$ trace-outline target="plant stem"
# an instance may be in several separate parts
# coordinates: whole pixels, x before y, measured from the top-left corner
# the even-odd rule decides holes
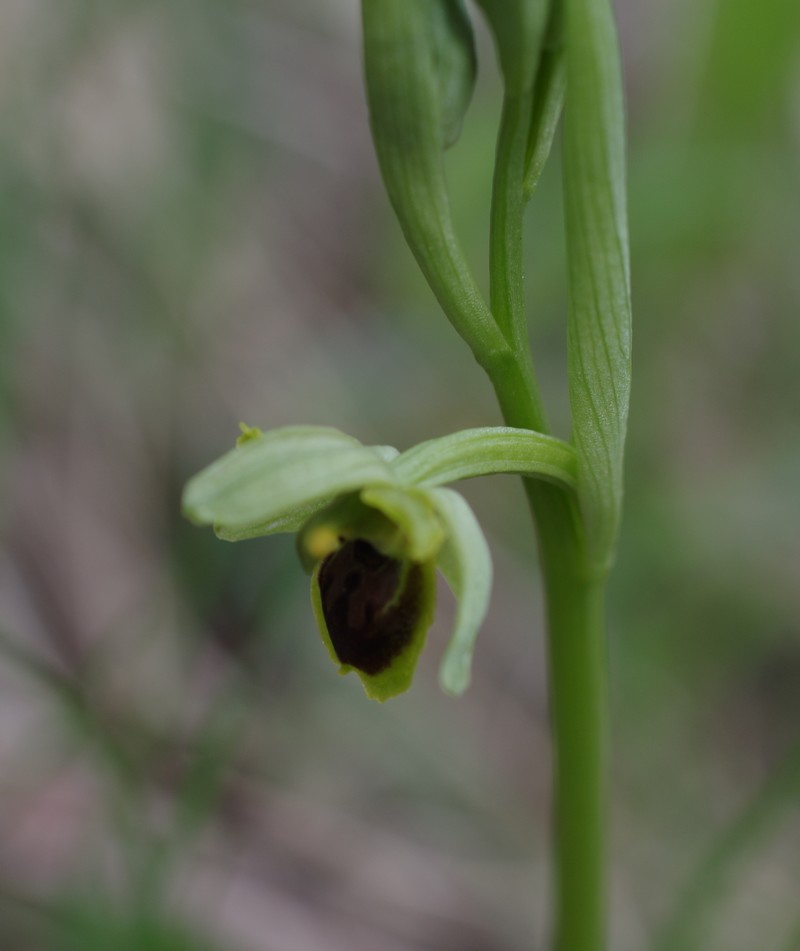
[[[497,323],[512,350],[518,371],[528,382],[527,402],[532,416],[530,427],[544,433],[548,431],[543,406],[533,370],[525,314],[523,276],[523,220],[525,203],[522,184],[524,180],[529,130],[533,112],[533,97],[530,92],[523,95],[505,95],[497,141],[491,212],[490,241],[490,308]]]
[[[546,602],[554,760],[555,859],[554,889],[555,893],[554,951],[601,951],[605,946],[605,814],[607,718],[603,581],[588,578],[581,520],[575,498],[558,487],[527,479],[524,484],[537,531]],[[524,395],[517,381],[499,372],[489,373],[505,420],[509,426],[543,430],[544,420],[528,351],[522,280],[523,184],[528,125],[532,111],[529,97],[506,98],[500,125],[492,203],[490,256],[491,301],[493,314],[514,350],[520,374],[531,381]]]
[[[601,951],[605,944],[605,845],[607,713],[604,612],[604,582],[582,580],[576,559],[564,556],[570,546],[561,535],[557,510],[528,490],[537,522],[547,606],[550,686],[555,768],[555,948],[559,951]]]

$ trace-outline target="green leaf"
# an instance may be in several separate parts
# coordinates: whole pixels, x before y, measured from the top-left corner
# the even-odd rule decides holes
[[[590,568],[599,575],[607,571],[613,559],[622,502],[623,456],[630,387],[631,316],[625,184],[623,101],[618,50],[612,12],[608,0],[565,0],[565,37],[567,64],[567,92],[564,139],[564,191],[569,287],[568,354],[569,389],[573,423],[573,439],[578,455],[578,496],[586,527]]]
[[[555,482],[571,489],[576,486],[577,462],[574,450],[570,445],[558,439],[528,430],[505,427],[487,427],[466,430],[424,442],[400,454],[390,465],[398,481],[408,484],[435,486],[463,479],[499,473],[511,473]]]
[[[183,512],[197,524],[213,524],[222,538],[237,539],[283,531],[294,531],[315,511],[321,508],[337,495],[360,488],[365,484],[391,484],[394,480],[391,470],[378,453],[336,429],[325,427],[296,426],[282,428],[245,441],[190,480],[184,492]]]
[[[461,22],[451,0],[362,0],[365,76],[372,134],[387,193],[408,243],[420,267],[449,320],[483,366],[511,358],[509,349],[480,293],[455,232],[446,184],[443,156],[447,127],[453,125],[451,102],[459,97],[443,96],[442,65],[463,58],[463,30],[442,28],[442,24]],[[447,55],[442,52],[451,41],[459,48]]]
[[[457,600],[455,627],[440,668],[440,682],[443,690],[458,696],[468,687],[470,680],[471,662],[476,635],[487,613],[492,581],[492,564],[489,549],[479,524],[467,502],[453,490],[439,488],[428,490],[447,528],[448,537],[439,554],[438,563]]]
[[[510,95],[521,95],[529,91],[534,83],[549,5],[547,0],[477,0],[485,15],[495,39],[498,57],[506,91]]]

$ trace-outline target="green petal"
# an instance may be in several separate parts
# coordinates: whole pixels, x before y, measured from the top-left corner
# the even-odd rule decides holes
[[[511,473],[553,481],[571,489],[575,488],[577,465],[575,452],[570,445],[558,439],[528,430],[503,427],[488,427],[466,430],[421,443],[401,454],[390,465],[397,479],[406,484],[435,486],[471,477],[502,473]]]
[[[492,563],[488,546],[477,519],[464,498],[452,490],[439,488],[428,491],[448,529],[448,538],[439,554],[438,564],[457,600],[455,627],[441,665],[439,675],[441,687],[450,694],[459,695],[468,687],[470,680],[471,662],[476,636],[488,610],[492,579]]]
[[[444,542],[445,531],[435,509],[426,493],[392,486],[372,486],[362,490],[360,497],[364,504],[379,511],[398,527],[402,537],[402,551],[397,553],[415,562],[429,561],[435,557]]]
[[[404,589],[397,603],[399,610],[397,616],[403,627],[398,638],[398,630],[375,631],[374,637],[386,636],[395,640],[399,648],[381,669],[375,670],[376,665],[368,662],[364,664],[369,670],[362,669],[352,663],[343,663],[336,649],[326,618],[326,610],[335,610],[337,604],[324,604],[320,584],[320,575],[325,569],[326,561],[318,563],[312,576],[311,589],[312,606],[321,636],[333,661],[339,665],[341,675],[354,672],[359,676],[368,697],[382,702],[405,691],[410,687],[419,656],[423,648],[428,630],[432,622],[435,605],[435,567],[433,562],[418,564],[407,562],[402,565]],[[339,597],[351,597],[347,588]]]
[[[295,531],[304,520],[339,494],[357,489],[366,484],[391,484],[394,480],[391,470],[378,453],[336,429],[325,427],[296,426],[282,428],[246,440],[190,480],[183,494],[183,512],[197,524],[213,524],[221,537],[236,539],[283,531]]]

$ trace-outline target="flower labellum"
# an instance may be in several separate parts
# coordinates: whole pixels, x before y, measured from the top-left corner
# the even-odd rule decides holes
[[[333,661],[339,665],[341,674],[356,672],[369,698],[382,701],[408,690],[433,617],[435,606],[435,558],[422,562],[412,560],[400,553],[381,551],[379,538],[338,535],[335,550],[327,552],[315,565],[311,581],[312,604],[320,634]],[[325,530],[318,523],[305,539],[313,544]]]
[[[421,567],[412,563],[405,563],[383,555],[367,541],[357,539],[346,543],[321,564],[318,578],[322,610],[332,645],[340,662],[371,675],[380,674],[411,644],[422,603],[423,588]]]

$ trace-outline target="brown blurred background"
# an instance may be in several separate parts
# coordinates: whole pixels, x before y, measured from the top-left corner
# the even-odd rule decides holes
[[[229,545],[181,520],[178,496],[187,477],[233,444],[239,420],[264,427],[316,421],[398,448],[459,428],[500,422],[488,385],[436,307],[402,242],[377,178],[361,87],[357,0],[2,0],[0,7],[0,906],[1,951],[545,951],[547,936],[550,764],[541,603],[521,488],[513,479],[483,480],[464,486],[488,534],[497,570],[490,616],[479,640],[472,691],[458,702],[440,694],[435,675],[453,605],[447,592],[412,692],[383,706],[367,702],[356,679],[337,677],[315,632],[304,577],[288,536]],[[635,363],[625,528],[609,603],[614,726],[613,951],[798,951],[800,938],[800,6],[796,0],[625,0],[618,5],[629,100],[631,221],[635,311]],[[560,434],[568,435],[564,359],[565,288],[557,155],[529,211],[527,287],[536,361]],[[454,204],[466,246],[485,284],[489,188],[499,92],[492,48],[478,19],[482,77],[459,145],[447,156]]]

